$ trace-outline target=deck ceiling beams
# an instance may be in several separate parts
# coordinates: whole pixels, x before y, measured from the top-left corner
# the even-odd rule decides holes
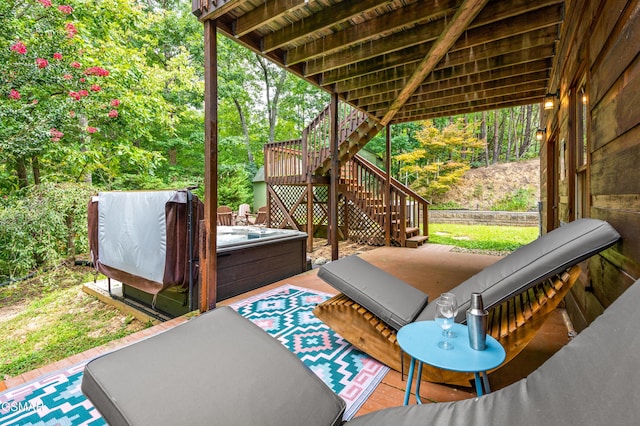
[[[275,63],[367,113],[382,125],[540,102],[548,90],[549,78],[564,11],[564,0],[216,0],[192,0],[194,12],[201,20],[216,19],[219,31]]]

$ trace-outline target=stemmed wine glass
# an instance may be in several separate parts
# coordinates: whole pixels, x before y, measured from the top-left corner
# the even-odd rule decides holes
[[[457,300],[455,294],[451,293],[442,293],[440,297],[441,300],[446,300],[450,302],[452,304],[454,323],[457,316],[458,312],[458,305]],[[449,330],[450,331],[443,331],[443,334],[447,333],[447,337],[452,338],[453,338],[457,337],[455,333],[453,331]]]
[[[438,325],[443,329],[444,340],[438,343],[438,347],[445,350],[449,350],[453,349],[453,345],[448,341],[448,337],[449,337],[447,332],[453,324],[454,320],[454,312],[452,304],[448,300],[440,299],[436,301],[436,309],[435,320]]]

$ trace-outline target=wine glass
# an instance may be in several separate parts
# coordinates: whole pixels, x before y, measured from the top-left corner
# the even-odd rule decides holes
[[[453,312],[454,312],[452,304],[447,300],[443,300],[441,299],[436,301],[436,309],[435,320],[438,325],[443,329],[444,340],[438,343],[438,347],[445,350],[449,350],[453,349],[453,345],[448,341],[448,334],[447,332],[453,324],[454,315]]]
[[[451,293],[442,293],[440,297],[441,300],[446,300],[450,302],[452,306],[453,311],[453,315],[454,323],[456,317],[458,313],[458,305],[457,300],[455,294]],[[457,337],[455,333],[450,330],[448,331],[443,331],[443,333],[447,333],[449,338],[453,338]]]

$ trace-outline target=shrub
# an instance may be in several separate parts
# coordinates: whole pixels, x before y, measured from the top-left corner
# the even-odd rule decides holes
[[[79,184],[59,184],[48,183],[24,189],[20,194],[5,198],[0,206],[0,282],[10,278],[21,277],[38,268],[52,266],[66,258],[74,258],[76,254],[88,252],[87,226],[87,204],[94,191],[90,186]]]
[[[536,201],[534,197],[534,190],[530,188],[525,189],[521,188],[516,191],[506,195],[506,196],[498,201],[491,209],[494,211],[531,211],[536,209]]]

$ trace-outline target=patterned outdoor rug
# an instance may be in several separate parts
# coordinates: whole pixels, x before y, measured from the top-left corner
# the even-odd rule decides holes
[[[292,286],[286,285],[232,305],[240,314],[250,319],[279,340],[294,353],[338,394],[346,401],[347,407],[344,418],[351,418],[386,374],[389,369],[353,347],[316,318],[311,311],[319,303],[327,299],[330,295]],[[0,393],[0,426],[96,426],[105,424],[99,413],[81,392],[80,388],[85,362],[57,372],[48,374],[26,384]]]
[[[337,394],[344,399],[347,405],[344,417],[346,421],[353,416],[380,382],[389,369],[351,345],[313,315],[312,311],[316,305],[328,299],[331,295],[289,285],[286,285],[231,305],[237,311],[276,338],[299,358]]]
[[[61,371],[43,376],[33,381],[18,387],[12,388],[0,394],[0,425],[41,426],[52,426],[57,425],[64,426],[89,425],[96,426],[105,424],[99,413],[85,397],[81,392],[80,388],[83,370],[86,361]]]

